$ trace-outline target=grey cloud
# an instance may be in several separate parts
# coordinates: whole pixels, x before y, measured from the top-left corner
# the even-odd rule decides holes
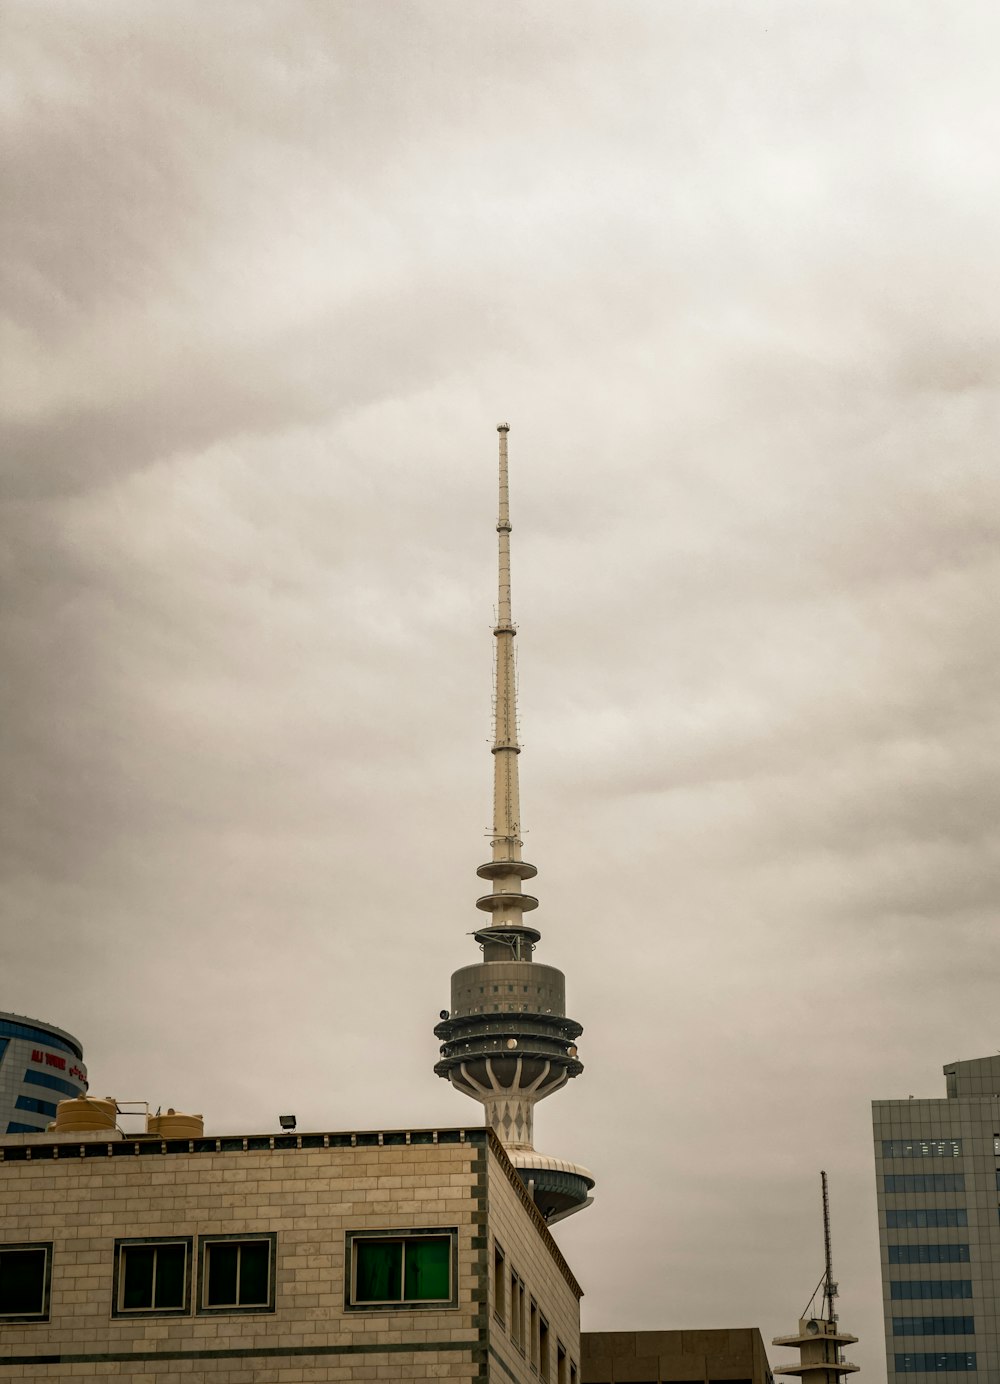
[[[878,1379],[882,1359],[867,1100],[940,1088],[940,1063],[994,1047],[996,727],[997,200],[994,6],[968,4],[942,24],[932,5],[754,4],[337,4],[8,4],[5,148],[15,193],[6,206],[3,612],[3,849],[7,1005],[80,1031],[98,1087],[204,1109],[214,1129],[267,1125],[278,1091],[316,1126],[455,1122],[475,1113],[433,1076],[433,1020],[468,949],[488,805],[495,422],[510,417],[525,816],[538,877],[543,959],[565,967],[587,1073],[538,1114],[542,1145],[595,1167],[600,1201],[560,1231],[594,1328],[759,1323],[766,1336],[790,1329],[820,1270],[816,1170],[832,1173],[843,1309],[867,1377]],[[246,1012],[279,1015],[274,1042],[242,1060],[232,1036]],[[388,1024],[373,1025],[360,984],[378,975]]]

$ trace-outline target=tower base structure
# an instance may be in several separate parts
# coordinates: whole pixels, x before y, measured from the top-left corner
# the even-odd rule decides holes
[[[858,1366],[843,1359],[842,1346],[857,1342],[857,1337],[839,1329],[836,1323],[822,1318],[804,1318],[799,1320],[799,1332],[795,1335],[773,1338],[772,1345],[799,1348],[800,1358],[798,1362],[773,1366],[774,1374],[795,1376],[809,1384],[840,1384],[845,1376],[858,1370]]]

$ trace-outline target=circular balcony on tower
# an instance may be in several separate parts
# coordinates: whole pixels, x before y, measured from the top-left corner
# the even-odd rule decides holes
[[[525,880],[533,878],[537,875],[537,867],[526,861],[510,859],[489,861],[477,867],[476,873],[479,877],[485,879],[494,879],[512,876]]]

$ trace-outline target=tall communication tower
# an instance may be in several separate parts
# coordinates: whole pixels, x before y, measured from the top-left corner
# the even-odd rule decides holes
[[[800,1354],[799,1362],[774,1366],[775,1373],[798,1376],[809,1384],[841,1384],[845,1376],[856,1371],[860,1367],[843,1359],[843,1345],[857,1342],[858,1338],[839,1329],[837,1315],[834,1310],[834,1300],[838,1294],[838,1288],[833,1276],[829,1194],[827,1172],[821,1171],[824,1237],[824,1273],[799,1321],[799,1330],[797,1335],[773,1338],[772,1345],[798,1347]],[[818,1315],[813,1311],[819,1300],[821,1305]]]
[[[512,619],[507,441],[509,425],[499,424],[498,602],[496,628],[493,826],[490,859],[476,870],[480,878],[490,881],[491,891],[477,899],[477,907],[490,918],[473,933],[482,951],[482,961],[456,970],[451,979],[451,1005],[433,1031],[442,1042],[435,1072],[458,1090],[483,1104],[487,1121],[497,1133],[542,1214],[551,1223],[589,1204],[594,1179],[584,1167],[535,1152],[533,1140],[533,1107],[583,1071],[576,1044],[583,1027],[565,1014],[565,977],[559,969],[533,961],[541,933],[523,916],[537,909],[538,899],[521,888],[538,873],[534,865],[522,860],[514,640],[517,631]]]

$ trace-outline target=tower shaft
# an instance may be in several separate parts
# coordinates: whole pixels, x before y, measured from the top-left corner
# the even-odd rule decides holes
[[[451,1005],[433,1031],[442,1041],[436,1071],[458,1090],[482,1103],[487,1121],[499,1134],[541,1211],[550,1220],[586,1205],[593,1177],[576,1165],[535,1153],[533,1145],[533,1107],[582,1071],[575,1044],[582,1026],[565,1016],[565,977],[557,968],[533,962],[533,950],[541,935],[523,916],[538,907],[538,899],[523,891],[523,882],[537,875],[536,867],[522,859],[516,672],[511,592],[511,530],[508,476],[508,425],[499,425],[498,589],[495,635],[495,717],[493,746],[493,812],[490,859],[476,869],[479,877],[492,883],[490,892],[477,898],[477,907],[491,916],[474,934],[482,950],[482,961],[461,968],[452,975]]]

